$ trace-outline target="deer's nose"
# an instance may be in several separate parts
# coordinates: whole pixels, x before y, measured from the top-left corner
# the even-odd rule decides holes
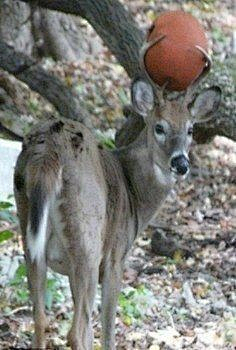
[[[174,171],[180,175],[183,175],[187,173],[189,169],[189,161],[184,155],[180,155],[173,158],[172,157],[171,163],[171,167],[173,170]]]

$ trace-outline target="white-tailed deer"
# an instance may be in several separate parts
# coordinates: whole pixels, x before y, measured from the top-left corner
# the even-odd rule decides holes
[[[193,125],[200,117],[207,116],[219,106],[220,92],[217,87],[206,89],[191,102],[189,89],[184,99],[170,101],[164,97],[163,91],[158,88],[154,90],[147,80],[137,79],[132,83],[132,96],[133,108],[145,118],[146,126],[134,142],[127,146],[113,151],[109,151],[100,146],[90,131],[80,123],[69,121],[53,121],[42,123],[33,129],[24,141],[22,151],[18,159],[15,171],[15,194],[23,239],[28,273],[29,286],[33,303],[33,314],[35,325],[33,348],[41,349],[46,347],[45,335],[46,321],[44,306],[44,293],[47,266],[60,273],[68,275],[74,304],[74,314],[72,326],[68,336],[69,343],[73,350],[91,350],[93,346],[92,313],[97,284],[102,283],[102,306],[103,350],[115,350],[115,320],[117,300],[120,289],[125,257],[137,235],[145,229],[170,191],[176,179],[187,174],[189,169],[188,151],[192,140]],[[209,66],[209,58],[205,54]]]

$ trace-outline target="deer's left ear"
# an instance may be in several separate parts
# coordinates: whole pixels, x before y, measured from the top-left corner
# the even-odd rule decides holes
[[[218,108],[220,104],[221,98],[221,90],[218,86],[214,86],[203,90],[195,99],[191,104],[189,108],[190,108],[190,112],[193,118],[195,123],[199,123],[207,121],[211,119],[214,113]]]
[[[142,79],[139,78],[134,81],[133,82],[131,88],[131,94],[132,104],[135,111],[139,114],[145,118],[150,112],[153,109],[154,105],[154,93],[151,85],[146,81]]]

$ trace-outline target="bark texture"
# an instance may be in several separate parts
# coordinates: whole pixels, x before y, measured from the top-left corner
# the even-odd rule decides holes
[[[80,28],[80,24],[79,19],[74,18],[74,16],[67,15],[62,13],[45,9],[38,9],[33,11],[32,21],[33,25],[34,40],[37,42],[37,54],[40,56],[51,56],[54,60],[69,61],[75,61],[85,58],[89,51],[89,47],[85,37]]]
[[[225,60],[224,63],[216,60],[213,64],[213,68],[206,80],[198,87],[197,92],[199,92],[202,88],[214,85],[216,85],[220,87],[222,91],[222,99],[220,107],[214,116],[209,122],[197,125],[194,130],[195,134],[195,140],[199,143],[204,143],[210,141],[214,136],[218,135],[225,136],[232,139],[232,140],[236,141],[236,78],[235,74],[236,68],[236,62],[235,57]]]
[[[18,79],[25,83],[33,90],[37,92],[51,102],[63,117],[80,121],[89,127],[91,127],[86,111],[81,109],[81,103],[77,95],[57,78],[54,76],[48,73],[34,60],[22,53],[16,52],[12,47],[1,41],[0,42],[0,55],[1,59],[0,64],[1,68],[14,75]]]
[[[2,0],[0,3],[0,38],[13,47],[18,51],[22,52],[28,55],[37,57],[50,56],[57,60],[76,61],[85,57],[89,52],[90,48],[80,27],[80,19],[70,15],[66,15],[56,11],[50,11],[46,9],[37,8],[37,2],[33,1],[28,4],[14,0]]]
[[[31,20],[31,10],[29,5],[18,1],[1,0],[0,3],[0,38],[4,38],[5,42],[13,46],[18,51],[23,52],[28,55],[32,54],[34,47],[34,42],[32,33]]]
[[[37,3],[40,7],[63,12],[69,14],[78,15],[86,19],[93,27],[104,42],[105,44],[115,56],[119,62],[125,69],[130,77],[134,77],[139,71],[139,50],[142,44],[144,36],[131,15],[118,0],[75,0],[71,1],[63,0],[56,0],[52,1],[42,0],[38,0]],[[32,0],[21,0],[27,3],[32,3]]]

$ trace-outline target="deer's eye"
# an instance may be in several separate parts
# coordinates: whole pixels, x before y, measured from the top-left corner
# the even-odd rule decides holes
[[[163,126],[161,124],[157,124],[155,127],[155,132],[160,135],[160,134],[164,134],[165,133],[164,130]]]
[[[191,136],[193,133],[193,127],[189,127],[188,131],[188,135]]]

